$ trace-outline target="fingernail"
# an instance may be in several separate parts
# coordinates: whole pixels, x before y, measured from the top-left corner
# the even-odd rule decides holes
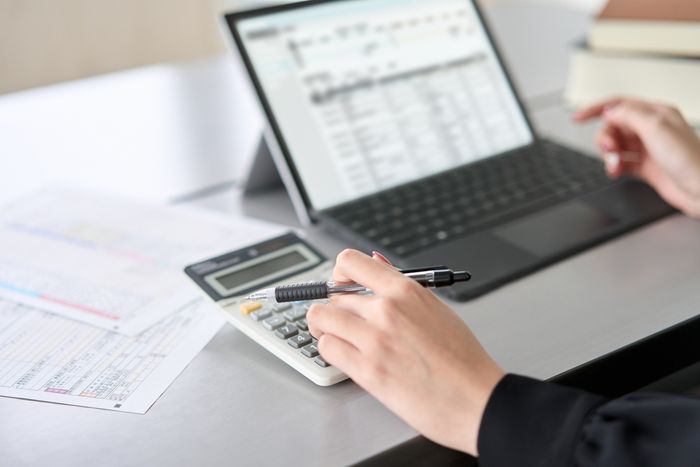
[[[619,168],[621,162],[620,155],[617,153],[610,152],[605,154],[605,160],[609,171],[614,172]]]
[[[372,254],[373,257],[377,259],[381,260],[387,263],[387,264],[391,264],[391,263],[385,256],[380,253],[376,251],[373,251]]]
[[[613,152],[615,150],[615,146],[613,142],[610,140],[604,140],[602,144],[604,150],[609,153]]]

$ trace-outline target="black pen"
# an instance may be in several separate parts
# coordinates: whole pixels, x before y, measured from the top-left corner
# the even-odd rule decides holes
[[[340,284],[333,281],[326,282],[314,282],[286,285],[260,290],[250,295],[245,299],[256,302],[269,302],[284,303],[327,299],[334,295],[341,294],[354,294],[371,293],[370,289],[358,284]],[[399,271],[405,276],[414,280],[424,287],[433,289],[452,286],[457,283],[466,282],[471,279],[471,274],[466,271],[455,271],[442,266],[438,267],[405,270]]]

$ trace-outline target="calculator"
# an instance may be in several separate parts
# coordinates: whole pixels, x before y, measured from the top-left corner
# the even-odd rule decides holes
[[[206,296],[217,304],[229,322],[249,337],[316,384],[322,386],[329,386],[347,379],[346,375],[323,359],[318,352],[318,342],[309,332],[306,317],[311,302],[300,302],[280,304],[248,302],[244,297],[260,289],[286,284],[328,280],[332,276],[333,264],[319,252],[296,234],[290,233],[186,267],[184,272],[203,291]]]

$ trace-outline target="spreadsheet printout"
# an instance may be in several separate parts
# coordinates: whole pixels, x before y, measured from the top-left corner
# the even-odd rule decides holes
[[[189,283],[182,271],[186,265],[281,233],[282,229],[274,225],[240,218],[227,219],[187,208],[166,207],[60,188],[49,188],[0,207],[0,296],[103,328],[129,335],[140,333],[199,296],[199,292]]]
[[[137,336],[127,336],[98,328],[7,300],[0,299],[0,396],[26,399],[144,414],[222,326],[223,319],[213,306],[202,299],[198,299]]]

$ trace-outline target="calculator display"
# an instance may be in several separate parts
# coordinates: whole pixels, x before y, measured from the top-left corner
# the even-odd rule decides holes
[[[247,284],[254,280],[291,267],[308,262],[308,258],[297,251],[291,251],[289,253],[269,259],[244,269],[233,272],[216,278],[216,281],[227,290],[234,289],[242,285]]]
[[[295,276],[312,270],[326,263],[327,259],[318,251],[294,233],[290,233],[274,238],[185,267],[186,274],[211,298],[216,302],[239,299],[247,294]]]

